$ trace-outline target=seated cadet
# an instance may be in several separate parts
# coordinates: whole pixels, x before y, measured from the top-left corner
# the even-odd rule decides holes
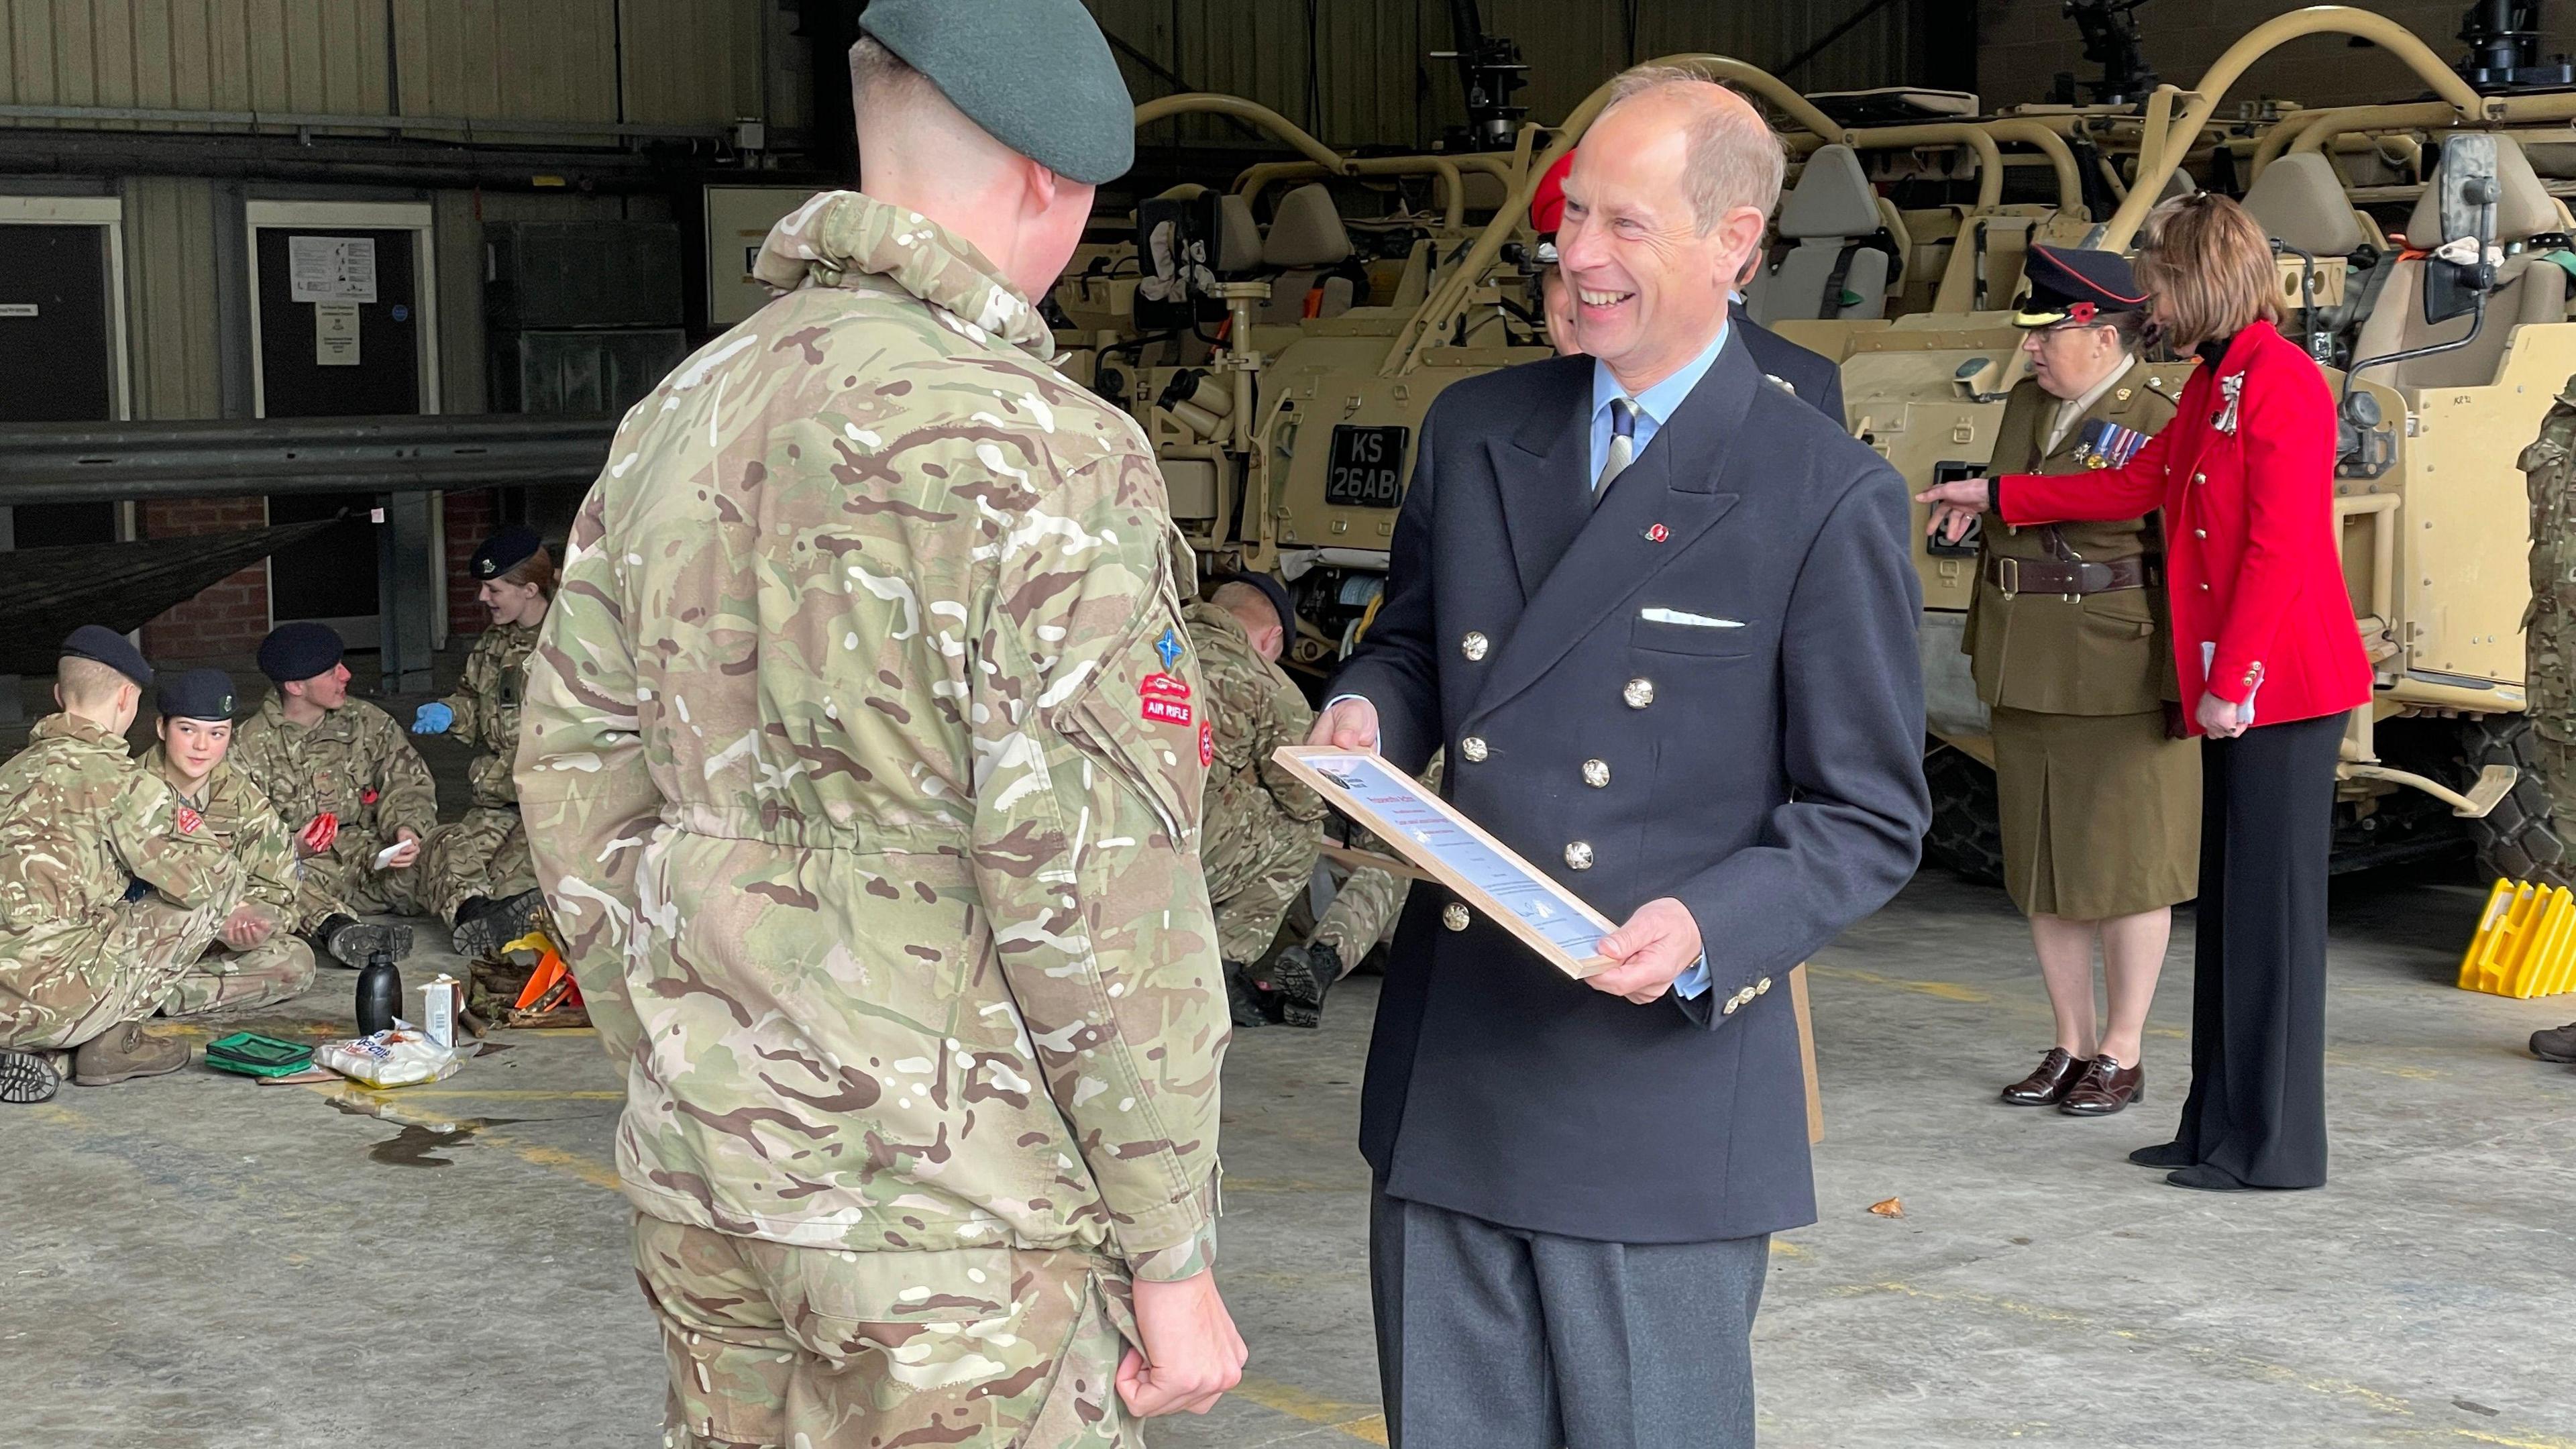
[[[214,941],[161,999],[161,1014],[178,1016],[285,1001],[310,987],[315,973],[314,951],[291,933],[296,914],[297,870],[294,842],[271,803],[243,773],[228,763],[236,701],[231,677],[219,669],[197,669],[162,681],[157,694],[159,743],[141,757],[144,770],[164,781],[244,866],[243,899],[219,925]]]
[[[496,956],[503,946],[528,932],[542,906],[518,807],[513,771],[519,740],[521,698],[525,668],[555,589],[556,567],[535,530],[513,525],[498,532],[478,549],[469,564],[494,625],[482,635],[468,659],[457,694],[420,706],[410,730],[416,735],[452,732],[483,750],[470,767],[472,804],[462,821],[438,831],[429,842],[423,867],[428,905],[452,927],[454,951],[470,959]]]
[[[345,967],[359,968],[379,949],[400,960],[411,948],[411,928],[375,926],[356,921],[358,911],[426,914],[418,864],[423,842],[436,828],[435,786],[425,764],[398,724],[379,707],[349,697],[343,642],[329,626],[309,621],[280,625],[262,641],[257,659],[275,687],[256,714],[237,727],[231,759],[269,799],[296,840],[301,859],[296,930]],[[375,857],[399,845],[380,870]]]
[[[1183,615],[1206,693],[1199,722],[1202,757],[1210,769],[1205,790],[1202,856],[1234,1022],[1239,1027],[1260,1026],[1267,1020],[1244,970],[1266,956],[1292,901],[1308,885],[1320,846],[1324,803],[1271,759],[1277,747],[1304,743],[1313,711],[1295,684],[1276,666],[1295,616],[1286,587],[1267,574],[1235,574],[1218,578],[1209,599],[1188,604]],[[1168,672],[1146,679],[1144,709],[1174,711],[1186,723],[1188,684]]]
[[[55,694],[62,711],[35,724],[27,748],[0,767],[0,1101],[23,1103],[48,1100],[59,1086],[59,1054],[67,1050],[76,1083],[97,1086],[176,1070],[190,1059],[186,1043],[144,1037],[140,1026],[242,898],[242,868],[195,812],[134,761],[124,737],[153,673],[127,639],[101,626],[82,626],[64,640]]]

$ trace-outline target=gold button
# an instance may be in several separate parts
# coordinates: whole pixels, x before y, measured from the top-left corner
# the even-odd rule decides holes
[[[1587,785],[1595,789],[1607,787],[1611,778],[1611,771],[1606,762],[1596,758],[1584,761],[1581,767],[1582,777]]]
[[[1472,631],[1463,636],[1460,647],[1465,658],[1471,662],[1481,661],[1486,657],[1490,647],[1490,643],[1486,635],[1480,632]]]
[[[1593,850],[1588,842],[1578,840],[1567,844],[1564,849],[1563,856],[1565,863],[1571,870],[1588,870],[1594,863]]]
[[[1737,993],[1735,1000],[1739,1005],[1750,1004],[1757,994],[1754,989],[1748,986]]]
[[[1733,1015],[1739,1008],[1740,1002],[1733,998],[1730,998],[1723,1003],[1721,1010],[1723,1015]]]
[[[1481,763],[1487,759],[1489,751],[1486,741],[1480,737],[1470,736],[1463,738],[1460,743],[1461,756],[1470,763]]]
[[[1629,680],[1621,691],[1624,701],[1631,709],[1644,709],[1652,704],[1655,694],[1655,687],[1651,679],[1640,677]]]
[[[1445,906],[1442,912],[1442,920],[1447,929],[1456,932],[1464,931],[1470,924],[1471,916],[1468,908],[1463,903],[1453,902]]]
[[[2206,539],[2208,536],[2206,529],[2194,529],[2194,537],[2198,539]]]
[[[1766,977],[1759,980],[1754,989],[1756,994],[1766,994],[1772,985],[1771,979]]]
[[[2132,389],[2125,387],[2117,388],[2115,394],[2117,400],[2125,402],[2132,396]]]

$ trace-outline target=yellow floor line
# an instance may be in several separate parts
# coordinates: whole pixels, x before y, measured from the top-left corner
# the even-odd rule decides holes
[[[1378,1410],[1362,1405],[1331,1401],[1285,1383],[1246,1377],[1232,1393],[1247,1400],[1305,1422],[1328,1427],[1361,1442],[1382,1446],[1389,1444],[1384,1416]]]

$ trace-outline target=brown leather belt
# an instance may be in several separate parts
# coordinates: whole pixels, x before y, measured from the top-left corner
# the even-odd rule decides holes
[[[1984,577],[2009,597],[2021,594],[2076,596],[2143,588],[2151,581],[2145,558],[2140,556],[2106,562],[2066,562],[2026,559],[2008,556],[1988,560]]]

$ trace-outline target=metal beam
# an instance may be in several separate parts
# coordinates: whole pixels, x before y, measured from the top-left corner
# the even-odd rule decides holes
[[[177,497],[256,496],[293,493],[443,491],[505,484],[588,483],[600,473],[615,420],[500,415],[165,422],[160,423],[31,425],[0,431],[0,505]]]

